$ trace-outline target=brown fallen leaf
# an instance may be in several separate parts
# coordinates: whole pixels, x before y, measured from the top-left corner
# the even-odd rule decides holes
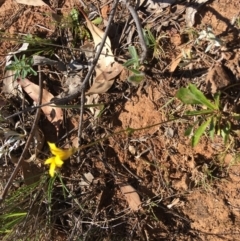
[[[181,61],[183,59],[189,59],[193,58],[191,56],[191,51],[192,47],[190,46],[183,47],[179,46],[180,49],[181,47],[181,53],[171,62],[169,72],[172,73],[174,72]]]
[[[122,192],[125,197],[127,202],[128,202],[130,208],[134,211],[139,211],[137,210],[141,209],[141,204],[142,204],[139,196],[135,189],[130,185],[120,185],[121,192]]]
[[[111,87],[114,82],[113,79],[123,70],[123,66],[116,62],[115,61],[111,48],[111,43],[109,38],[107,37],[105,44],[102,51],[95,69],[96,73],[96,77],[93,84],[89,90],[86,94],[100,93],[104,93]],[[80,7],[80,10],[86,20],[87,26],[92,35],[93,38],[96,51],[98,47],[101,43],[104,35],[104,32],[92,23],[82,9]]]
[[[119,64],[116,62],[115,62],[110,66],[106,67],[101,70],[101,68],[97,67],[96,68],[96,77],[94,81],[94,82],[90,88],[86,93],[87,94],[95,94],[104,93],[109,90],[114,82],[114,78],[123,70],[123,66]]]
[[[49,6],[41,0],[14,0],[18,3],[32,6]]]
[[[182,58],[182,53],[181,53],[171,62],[169,72],[172,73],[173,73],[179,64]]]
[[[62,108],[54,107],[54,104],[51,104],[51,106],[45,106],[41,107],[42,111],[43,111],[47,118],[56,128],[58,130],[61,123],[62,123],[63,119],[63,113],[61,109]],[[39,90],[39,86],[33,83],[29,80],[25,78],[26,79],[18,81],[19,84],[28,95],[37,103],[38,103]],[[49,102],[54,97],[51,93],[44,89],[43,88],[42,103],[43,104],[45,104]]]

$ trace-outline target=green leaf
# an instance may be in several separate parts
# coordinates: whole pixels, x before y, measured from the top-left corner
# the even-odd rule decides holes
[[[140,75],[143,74],[141,71],[134,69],[129,68],[127,69],[136,75]]]
[[[5,219],[13,217],[21,216],[25,216],[28,214],[25,212],[21,212],[23,213],[12,213],[1,215],[0,218],[4,218]]]
[[[134,129],[130,127],[129,126],[126,130],[127,134],[130,135],[134,133],[135,129]]]
[[[216,110],[217,109],[219,109],[214,105],[216,104],[214,104],[206,98],[204,94],[199,90],[198,90],[196,86],[192,84],[189,84],[189,89],[196,97],[199,101],[210,109]]]
[[[223,128],[221,130],[221,136],[223,137],[224,143],[225,144],[226,144],[229,138],[229,135],[231,130],[231,126],[230,122],[227,121]]]
[[[151,44],[156,45],[156,40],[154,36],[150,30],[151,29],[147,29],[147,33],[149,37],[149,40],[153,43]]]
[[[184,104],[201,104],[201,103],[197,98],[196,100],[195,94],[194,96],[188,88],[184,88],[182,87],[177,91],[176,96],[177,98],[181,100]]]
[[[26,70],[22,70],[22,74],[21,75],[22,79],[26,78],[27,74],[27,71]]]
[[[93,24],[98,25],[102,23],[103,19],[102,17],[98,17],[91,21]]]
[[[185,115],[190,116],[204,115],[208,114],[212,114],[215,112],[212,110],[206,109],[208,110],[193,111],[187,111],[186,110]]]
[[[219,110],[220,106],[220,92],[218,92],[214,94],[214,100],[215,104],[218,108]]]
[[[212,140],[213,140],[216,129],[216,118],[214,117],[212,117],[210,122],[209,131],[209,135]]]
[[[189,126],[185,131],[184,135],[186,136],[190,136],[192,132],[193,128],[193,126]]]
[[[144,40],[145,40],[147,46],[150,47],[154,47],[152,46],[156,45],[156,41],[152,33],[148,27],[147,29],[143,29],[144,36]]]
[[[37,73],[34,69],[30,68],[29,72],[30,70],[30,74],[31,73],[35,76],[37,76]]]
[[[175,96],[179,99],[184,103],[187,104],[201,104],[207,106],[209,109],[216,110],[217,108],[213,103],[208,100],[202,92],[197,89],[195,85],[191,84],[189,84],[188,88],[180,88]]]
[[[144,40],[147,46],[150,47],[150,45],[149,38],[147,34],[147,30],[143,29]]]
[[[136,62],[136,60],[134,59],[130,59],[126,61],[123,65],[123,66],[128,67],[129,67],[135,64]]]
[[[16,55],[13,56],[15,61],[18,62],[18,57],[17,59]]]
[[[201,137],[205,131],[208,126],[209,126],[211,119],[210,117],[207,121],[206,121],[196,130],[192,139],[192,146],[195,147],[198,143]]]
[[[135,84],[139,84],[145,79],[145,75],[142,73],[138,74],[136,74],[128,77],[128,81],[131,83]]]
[[[128,49],[130,54],[133,60],[134,58],[137,62],[139,59],[139,58],[135,47],[133,46],[129,46]]]

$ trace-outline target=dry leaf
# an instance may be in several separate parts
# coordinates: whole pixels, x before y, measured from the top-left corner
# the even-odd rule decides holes
[[[63,113],[61,109],[61,108],[56,107],[52,106],[55,104],[51,104],[51,106],[45,106],[41,107],[42,110],[48,119],[56,128],[58,130],[61,123],[62,123],[63,119]],[[19,84],[30,97],[37,103],[38,103],[39,93],[39,86],[33,83],[29,80],[27,79],[22,80],[18,81]],[[54,97],[51,93],[44,89],[43,88],[42,104],[45,104],[49,102]]]
[[[33,6],[49,6],[46,4],[41,0],[15,0],[17,3],[22,4]]]
[[[2,92],[6,94],[5,95],[10,97],[14,96],[18,96],[22,98],[23,98],[22,90],[20,86],[18,85],[17,80],[16,82],[14,78],[15,72],[16,71],[8,70],[7,70],[4,76],[3,83]]]
[[[170,72],[171,73],[173,73],[179,64],[182,58],[182,53],[181,53],[171,62],[170,67],[169,73]]]
[[[110,80],[106,81],[107,80],[103,79],[99,81],[95,81],[88,91],[87,90],[86,95],[98,94],[107,92],[110,89],[114,82],[114,80]]]
[[[171,62],[170,67],[170,68],[169,72],[172,73],[174,72],[181,61],[183,59],[189,59],[193,58],[191,56],[191,51],[192,47],[191,46],[187,46],[183,47],[179,46],[180,49],[181,47],[181,53]]]
[[[101,70],[101,68],[97,67],[96,68],[96,77],[93,84],[90,88],[86,93],[87,94],[95,94],[104,93],[108,91],[111,87],[114,82],[113,78],[114,79],[122,70],[123,68],[124,67],[116,62],[110,66],[105,68],[106,69]]]
[[[142,204],[139,196],[135,189],[130,185],[123,185],[121,186],[120,184],[120,188],[126,199],[128,203],[130,208],[134,211],[138,211],[141,207],[141,203]]]
[[[86,96],[86,105],[93,105],[98,103],[99,99],[100,96],[97,94],[92,94],[88,96]],[[98,107],[100,106],[91,106],[93,107],[89,107],[89,111],[90,110],[94,117],[95,118],[97,118],[100,112],[101,112],[101,108]]]
[[[111,87],[114,82],[113,79],[122,71],[123,67],[123,66],[115,62],[113,54],[111,48],[111,43],[109,38],[107,37],[106,41],[96,66],[96,77],[93,84],[89,90],[86,94],[100,93],[104,93]],[[104,32],[96,26],[90,21],[86,15],[83,10],[80,9],[81,13],[82,13],[86,20],[87,26],[92,35],[93,38],[96,51],[99,45],[102,41],[103,35],[104,37]]]

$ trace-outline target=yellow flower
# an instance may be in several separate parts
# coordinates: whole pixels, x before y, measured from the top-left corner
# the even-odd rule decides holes
[[[73,147],[74,148],[66,149],[66,150],[56,147],[55,143],[52,143],[48,142],[49,147],[51,152],[54,156],[47,159],[44,164],[50,164],[50,166],[49,173],[51,177],[53,177],[55,172],[56,167],[62,167],[63,163],[65,162],[62,162],[66,160],[77,151],[77,149]]]

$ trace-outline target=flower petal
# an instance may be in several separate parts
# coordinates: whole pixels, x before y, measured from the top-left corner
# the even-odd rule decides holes
[[[58,155],[59,153],[60,151],[61,153],[61,148],[60,150],[57,146],[56,148],[56,144],[54,143],[47,142],[49,146],[50,150],[53,155]]]
[[[64,162],[61,160],[59,156],[56,156],[55,159],[55,163],[57,167],[61,167],[62,166]]]
[[[53,162],[55,162],[55,157],[50,157],[52,158],[48,158],[44,163],[45,165],[50,164]]]
[[[50,166],[49,173],[50,176],[53,177],[55,172],[56,166],[55,162],[52,162]]]
[[[48,144],[50,148],[51,153],[56,156],[59,156],[60,159],[64,161],[65,160],[67,159],[76,152],[77,149],[75,148],[66,149],[66,150],[58,148],[59,147],[56,147],[55,143],[52,143],[48,142]]]

